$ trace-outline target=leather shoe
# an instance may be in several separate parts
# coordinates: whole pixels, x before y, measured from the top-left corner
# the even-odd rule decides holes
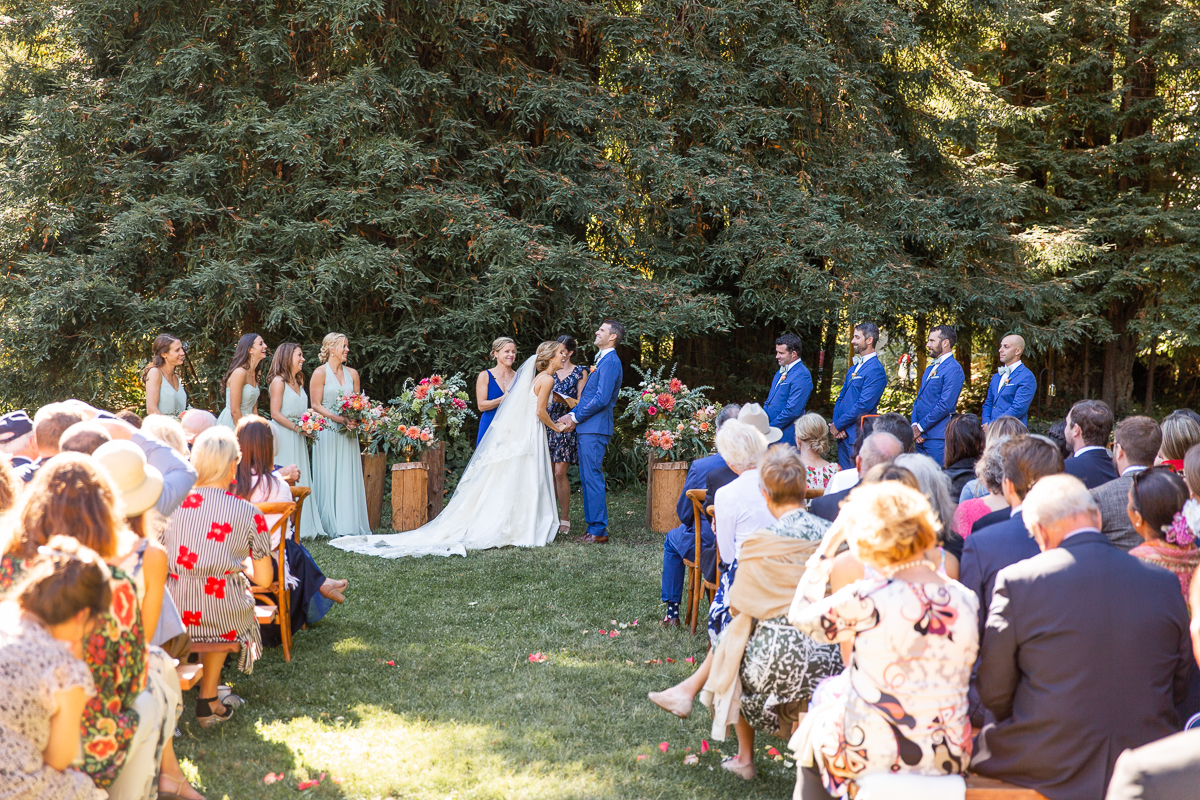
[[[678,627],[681,625],[680,619],[677,617],[669,617],[663,619],[660,624],[663,628],[667,628]]]
[[[598,536],[587,534],[581,541],[587,544],[599,544],[608,543],[609,539],[608,535]]]

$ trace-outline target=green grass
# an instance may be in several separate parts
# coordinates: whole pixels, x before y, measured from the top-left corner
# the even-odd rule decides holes
[[[225,671],[246,704],[229,723],[201,731],[194,718],[195,689],[187,694],[176,747],[186,769],[208,798],[294,798],[299,781],[326,773],[326,781],[303,794],[315,798],[790,798],[796,772],[761,755],[758,780],[748,783],[721,770],[716,748],[693,767],[682,764],[687,748],[698,754],[702,739],[709,739],[710,715],[699,703],[689,720],[679,720],[649,703],[645,693],[679,682],[694,669],[684,658],[703,659],[706,637],[658,627],[662,537],[644,529],[644,495],[634,491],[610,498],[612,542],[605,546],[584,546],[565,539],[544,548],[472,552],[465,558],[380,559],[345,553],[322,543],[310,544],[312,554],[328,575],[351,580],[347,602],[296,638],[292,662],[284,662],[280,649],[269,650],[251,676]],[[598,635],[615,620],[629,624],[616,639]],[[285,781],[268,786],[261,782],[267,772],[286,773]],[[760,735],[757,750],[783,746],[779,740]],[[727,742],[709,742],[731,754],[737,743],[731,732]],[[527,661],[537,651],[549,656],[543,664]],[[583,527],[576,496],[573,527]]]

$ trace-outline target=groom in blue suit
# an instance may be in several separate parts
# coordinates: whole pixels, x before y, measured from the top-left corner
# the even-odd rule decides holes
[[[943,466],[945,446],[945,432],[949,418],[955,411],[965,380],[964,370],[951,354],[956,341],[956,333],[950,325],[939,325],[930,332],[926,346],[930,362],[923,375],[920,388],[912,410],[911,421],[917,452],[930,456],[939,466]]]
[[[769,425],[781,429],[784,434],[779,442],[795,445],[794,422],[805,413],[806,405],[813,388],[811,373],[800,360],[801,339],[794,334],[786,333],[775,340],[775,355],[780,368],[773,378],[768,397],[763,407],[768,416]]]
[[[564,417],[577,435],[582,494],[587,533],[577,539],[586,543],[608,543],[608,517],[603,462],[607,446],[613,432],[613,412],[622,385],[623,369],[614,347],[625,337],[625,327],[615,320],[606,320],[595,333],[595,344],[598,349],[593,374],[587,382],[577,404],[572,412]]]
[[[830,433],[838,443],[838,462],[842,469],[854,468],[853,445],[857,438],[860,420],[865,415],[875,414],[887,382],[886,370],[876,355],[875,350],[879,337],[879,329],[874,323],[866,322],[855,326],[851,342],[855,356],[854,361],[847,373],[834,407],[833,420],[830,425]]]
[[[985,429],[993,420],[1006,415],[1015,417],[1027,426],[1029,408],[1036,394],[1037,388],[1036,376],[1021,362],[1025,341],[1021,336],[1010,334],[1002,339],[999,349],[1000,370],[991,379],[987,396],[982,409],[982,422]]]

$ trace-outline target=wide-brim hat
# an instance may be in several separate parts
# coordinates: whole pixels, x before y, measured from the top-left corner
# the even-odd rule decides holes
[[[739,421],[754,427],[765,436],[768,444],[778,442],[784,434],[780,429],[769,424],[769,417],[760,405],[756,403],[752,403],[743,406],[738,416]]]
[[[147,463],[144,453],[135,443],[124,440],[114,440],[103,444],[94,451],[93,456],[110,475],[123,502],[125,517],[137,517],[154,507],[162,493],[164,481],[160,471]]]

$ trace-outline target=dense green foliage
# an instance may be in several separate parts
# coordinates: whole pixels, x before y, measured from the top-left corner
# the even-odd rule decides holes
[[[807,361],[836,350],[850,320],[874,317],[904,346],[919,351],[928,324],[955,322],[983,352],[1010,328],[1027,334],[1040,367],[1059,353],[1060,386],[1087,387],[1079,346],[1104,348],[1105,398],[1129,403],[1139,348],[1152,335],[1179,364],[1189,360],[1194,305],[1197,45],[1194,3],[973,0],[947,4],[875,0],[782,2],[464,0],[453,4],[409,0],[21,1],[2,4],[0,251],[7,277],[0,289],[0,383],[10,404],[76,393],[114,404],[137,395],[135,374],[155,333],[169,330],[192,344],[194,402],[216,402],[216,381],[239,333],[304,342],[310,356],[327,330],[347,331],[369,392],[390,398],[405,376],[437,369],[478,369],[494,336],[511,334],[523,348],[567,330],[583,338],[605,315],[622,318],[641,342],[644,365],[677,359],[688,382],[716,384],[719,397],[755,394],[771,370],[770,341],[785,328],[802,333]]]

